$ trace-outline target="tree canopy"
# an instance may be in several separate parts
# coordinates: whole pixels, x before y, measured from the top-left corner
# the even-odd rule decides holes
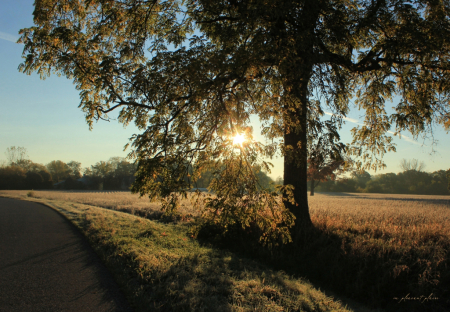
[[[108,114],[118,110],[118,120],[125,124],[133,122],[143,131],[132,138],[132,155],[138,160],[138,174],[134,191],[166,196],[189,185],[189,165],[198,172],[216,162],[221,162],[223,182],[217,181],[216,187],[227,191],[218,193],[219,199],[225,202],[232,196],[242,194],[230,181],[244,185],[249,195],[258,190],[252,183],[250,165],[268,166],[260,157],[270,157],[279,150],[284,157],[284,191],[293,190],[291,201],[285,198],[284,204],[296,218],[296,231],[310,224],[307,197],[307,177],[308,139],[325,138],[330,149],[337,153],[348,151],[359,159],[356,163],[362,169],[383,167],[382,156],[385,152],[395,150],[389,131],[409,131],[415,137],[437,124],[449,127],[449,71],[450,1],[420,0],[316,0],[228,0],[154,0],[148,1],[126,0],[35,0],[34,26],[21,30],[20,42],[24,43],[24,63],[18,68],[27,74],[36,71],[44,78],[53,71],[72,79],[80,92],[81,106],[91,127],[94,120],[109,118]],[[345,147],[339,143],[339,128],[353,104],[365,113],[364,125],[353,129],[354,140],[350,146]],[[263,124],[262,134],[277,143],[263,145],[251,140],[250,115],[257,115]],[[245,132],[248,140],[239,147],[233,145],[229,136]],[[400,99],[390,111],[385,104],[395,97]],[[324,111],[333,115],[325,121]]]

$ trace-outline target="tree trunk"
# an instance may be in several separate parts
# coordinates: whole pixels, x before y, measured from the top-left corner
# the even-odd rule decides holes
[[[307,87],[312,70],[312,66],[306,66],[300,61],[300,66],[294,66],[291,70],[296,72],[296,83],[290,86],[291,99],[285,104],[285,125],[284,142],[285,146],[284,161],[284,185],[292,185],[294,188],[293,192],[295,204],[285,201],[285,206],[293,213],[296,218],[294,227],[291,232],[293,240],[297,241],[301,238],[303,233],[311,227],[312,223],[309,212],[307,192],[307,125],[308,91]]]
[[[302,15],[299,19],[300,23],[296,24],[295,34],[291,34],[296,38],[294,45],[289,40],[282,43],[287,47],[279,52],[286,55],[277,67],[284,80],[283,85],[286,96],[284,100],[283,116],[284,120],[284,185],[292,185],[294,188],[293,192],[295,203],[285,202],[285,206],[293,213],[296,218],[294,227],[291,231],[293,241],[300,241],[312,226],[309,210],[307,192],[307,133],[308,85],[312,76],[315,56],[312,42],[316,40],[316,25],[319,20],[320,4],[315,1],[305,1],[302,10]],[[281,41],[286,37],[280,36]]]
[[[292,150],[285,153],[284,166],[284,185],[292,185],[294,188],[293,192],[295,204],[286,201],[285,205],[294,215],[296,217],[295,224],[292,234],[294,240],[296,240],[301,233],[312,225],[309,210],[307,192],[307,181],[306,158],[306,131],[297,134],[292,132],[284,135],[286,148],[292,147]],[[285,154],[294,154],[296,159],[290,159],[289,155]],[[303,157],[305,160],[301,161]]]
[[[310,196],[314,196],[315,181],[312,179],[311,178],[310,185]]]

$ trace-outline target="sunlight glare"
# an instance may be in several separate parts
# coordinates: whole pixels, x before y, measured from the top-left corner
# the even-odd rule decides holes
[[[235,145],[239,145],[243,146],[242,145],[245,141],[246,140],[244,134],[236,134],[233,139],[233,144]]]

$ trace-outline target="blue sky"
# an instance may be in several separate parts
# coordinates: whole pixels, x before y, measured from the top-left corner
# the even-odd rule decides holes
[[[69,161],[74,160],[81,162],[83,167],[88,167],[101,160],[106,160],[113,156],[126,156],[127,152],[122,149],[133,133],[139,133],[138,129],[131,125],[125,128],[116,121],[95,123],[93,131],[89,131],[82,112],[78,107],[80,101],[78,92],[70,80],[54,75],[42,81],[37,74],[27,75],[18,72],[17,68],[22,61],[21,57],[23,46],[14,42],[19,38],[18,31],[23,28],[32,26],[33,0],[0,1],[0,163],[6,161],[6,149],[11,146],[21,146],[26,148],[30,159],[35,162],[45,164],[53,160]],[[388,168],[377,173],[398,172],[401,159],[418,159],[426,164],[426,172],[450,168],[450,146],[449,135],[440,127],[433,133],[438,143],[432,154],[431,141],[419,139],[416,143],[406,132],[402,139],[394,138],[398,152],[386,154],[384,158]],[[364,119],[361,111],[353,109],[347,118],[347,123],[341,131],[342,140],[345,144],[351,142],[350,130]],[[270,176],[274,178],[283,175],[282,158],[271,160],[275,166]],[[254,123],[254,129],[257,133],[259,125]]]

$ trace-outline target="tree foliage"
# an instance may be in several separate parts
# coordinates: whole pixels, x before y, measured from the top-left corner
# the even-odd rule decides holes
[[[136,166],[125,159],[121,157],[112,157],[107,161],[100,161],[93,165],[91,167],[85,174],[90,180],[93,185],[91,187],[96,189],[121,190],[128,190],[135,179],[134,175],[136,171]]]
[[[307,180],[310,181],[310,195],[313,196],[315,187],[321,182],[324,182],[330,180],[335,181],[337,171],[342,172],[351,165],[351,161],[345,155],[347,148],[344,144],[340,142],[340,138],[336,124],[335,124],[328,121],[324,123],[328,130],[324,133],[320,131],[314,131],[314,127],[308,134],[307,147],[308,156],[307,165]]]
[[[445,170],[440,170],[433,172],[428,172],[413,170],[407,170],[399,173],[388,173],[371,176],[368,172],[360,173],[358,172],[352,173],[352,179],[339,179],[335,181],[328,180],[327,182],[323,182],[315,189],[319,192],[354,192],[373,193],[396,194],[412,194],[435,195],[449,195],[449,191],[447,188],[448,183]]]
[[[295,216],[297,230],[311,224],[307,199],[307,178],[308,138],[331,136],[331,148],[339,148],[337,131],[351,107],[350,98],[365,114],[364,125],[353,129],[354,140],[348,149],[352,155],[359,157],[355,164],[361,169],[384,167],[381,158],[385,152],[396,150],[388,131],[399,133],[405,129],[416,137],[425,131],[430,131],[435,123],[449,127],[449,70],[450,6],[448,1],[415,0],[411,1],[393,0],[263,0],[242,1],[192,0],[115,1],[91,0],[39,0],[35,2],[34,20],[35,26],[21,30],[25,61],[19,69],[28,74],[36,70],[43,78],[53,71],[71,78],[80,92],[80,105],[90,126],[97,119],[109,119],[108,114],[118,110],[118,120],[125,124],[133,122],[143,131],[132,139],[132,155],[138,160],[138,177],[134,189],[142,194],[166,196],[189,187],[189,167],[195,168],[194,177],[210,162],[229,163],[230,145],[226,143],[230,135],[247,130],[251,115],[258,115],[264,126],[262,132],[268,139],[279,139],[279,144],[259,145],[251,140],[239,156],[253,162],[253,149],[262,157],[270,157],[278,150],[284,157],[284,188],[293,190],[294,203],[285,199],[284,204]],[[241,161],[236,161],[232,170],[221,173],[224,180],[218,189],[228,186],[229,192],[219,194],[239,194],[226,178],[228,173],[239,174]],[[384,105],[395,96],[401,98],[391,112]],[[325,120],[325,112],[331,113],[330,120]],[[257,166],[266,167],[266,163],[260,160]],[[245,183],[238,175],[233,180]]]
[[[8,148],[6,153],[8,157],[9,165],[5,166],[0,166],[0,189],[11,189],[15,190],[22,189],[48,189],[52,187],[52,177],[45,166],[40,164],[35,163],[28,159],[26,148],[13,146]]]
[[[24,188],[25,184],[26,175],[26,171],[22,168],[17,166],[8,166],[6,167],[0,168],[0,189],[10,189],[14,190]]]
[[[450,169],[448,170],[447,171],[448,185],[448,189],[450,192]]]
[[[356,185],[357,188],[363,189],[365,188],[367,183],[371,180],[371,174],[366,171],[355,171],[351,173],[351,175],[352,179],[356,181],[357,184]]]
[[[121,157],[112,157],[107,161],[101,161],[92,166],[84,171],[83,178],[81,175],[81,163],[76,161],[71,161],[67,163],[60,160],[55,160],[50,162],[46,165],[36,163],[26,158],[26,149],[22,147],[11,147],[7,149],[7,155],[19,155],[20,157],[15,156],[10,158],[9,165],[0,165],[0,189],[50,189],[54,188],[71,190],[76,189],[93,189],[98,190],[100,186],[105,189],[112,190],[128,190],[133,182],[136,170],[136,166],[125,159]],[[21,150],[24,153],[16,153]]]
[[[69,168],[70,169],[69,174],[72,178],[77,179],[81,178],[81,163],[76,161],[71,161],[67,163],[67,165]]]
[[[52,176],[52,179],[54,183],[58,183],[63,181],[67,179],[70,175],[71,171],[71,168],[64,162],[60,160],[54,160],[49,163],[46,166],[48,170]]]

